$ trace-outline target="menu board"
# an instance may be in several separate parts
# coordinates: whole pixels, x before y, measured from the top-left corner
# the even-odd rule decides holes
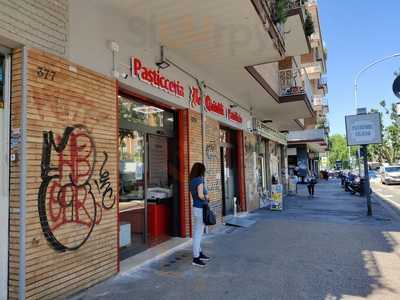
[[[149,186],[153,187],[168,186],[168,142],[167,137],[153,135],[149,135]]]

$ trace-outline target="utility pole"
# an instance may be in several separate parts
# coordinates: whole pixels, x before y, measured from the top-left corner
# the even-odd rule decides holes
[[[370,184],[368,168],[368,155],[367,145],[363,145],[362,147],[363,151],[364,169],[364,179],[365,177],[364,184],[364,190],[366,194],[367,202],[367,216],[372,216],[371,196],[370,191]]]

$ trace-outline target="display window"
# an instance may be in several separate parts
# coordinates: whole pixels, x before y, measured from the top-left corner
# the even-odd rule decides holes
[[[179,181],[177,177],[178,163],[178,142],[176,133],[177,125],[176,113],[171,111],[148,103],[144,103],[135,97],[120,94],[119,98],[120,118],[119,140],[120,200],[119,206],[120,226],[120,258],[124,259],[166,240],[172,236],[178,235],[179,221]]]

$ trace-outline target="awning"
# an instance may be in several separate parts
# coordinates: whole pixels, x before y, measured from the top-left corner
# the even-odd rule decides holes
[[[287,145],[287,135],[280,132],[266,125],[258,120],[254,120],[255,126],[254,125],[255,132],[265,138],[283,145]]]

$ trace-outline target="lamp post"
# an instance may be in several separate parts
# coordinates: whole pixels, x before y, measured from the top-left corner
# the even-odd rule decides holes
[[[363,73],[372,67],[384,61],[400,56],[400,53],[396,53],[394,54],[393,54],[377,60],[369,64],[363,68],[356,74],[354,82],[354,101],[355,109],[357,112],[358,104],[358,96],[357,92],[358,88],[358,80],[361,74]]]

